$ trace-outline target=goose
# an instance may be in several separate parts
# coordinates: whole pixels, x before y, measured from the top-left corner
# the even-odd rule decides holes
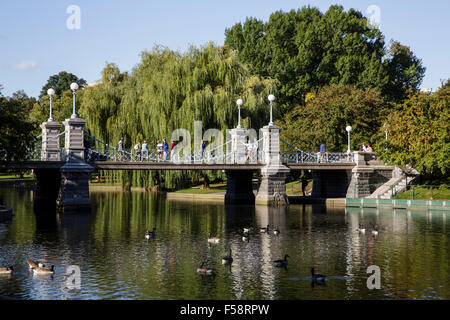
[[[321,274],[315,274],[314,269],[315,268],[311,268],[312,281],[316,283],[324,283],[326,278],[326,276]]]
[[[197,269],[197,273],[200,273],[208,275],[212,275],[214,272],[215,271],[211,268],[208,268],[204,266],[205,264],[205,262],[202,262],[201,266],[198,268]]]
[[[41,267],[42,268],[46,266],[44,264],[40,262],[36,262],[28,258],[27,261],[28,264],[30,269],[37,268],[37,267]]]
[[[372,230],[371,234],[372,232],[372,235],[376,235],[374,236],[378,235],[378,230],[374,229],[376,230]]]
[[[358,229],[356,230],[361,233],[365,233],[365,230],[367,230],[360,225]]]
[[[287,258],[290,257],[287,253],[284,257],[284,261],[283,259],[273,261],[275,262],[273,263],[275,263],[277,267],[286,266],[288,263]]]
[[[279,235],[280,233],[279,227],[278,227],[274,229],[273,232],[275,235]]]
[[[34,268],[33,269],[34,274],[41,275],[54,274],[54,266],[53,264],[50,268],[50,269],[44,267],[40,267]]]
[[[250,235],[246,234],[245,233],[242,237],[242,241],[244,241],[249,242],[250,238]]]
[[[230,247],[229,251],[229,255],[228,256],[224,256],[222,259],[222,264],[231,264],[233,261],[232,255],[232,251]]]
[[[269,232],[269,225],[266,226],[268,227],[263,228],[265,227],[261,227],[260,230],[261,233]]]
[[[215,237],[211,237],[211,233],[209,233],[208,238],[208,242],[211,243],[218,243],[220,242],[220,238]]]
[[[13,270],[13,266],[8,266],[10,267],[4,267],[0,268],[0,275],[2,275],[11,274]]]
[[[156,228],[153,228],[152,232],[151,232],[148,230],[146,230],[145,237],[147,239],[153,238],[155,235]]]
[[[248,233],[252,231],[252,228],[250,227],[244,227],[243,229],[244,233]]]

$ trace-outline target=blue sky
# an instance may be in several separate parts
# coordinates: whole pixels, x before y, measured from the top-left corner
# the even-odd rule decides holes
[[[175,1],[171,0],[158,1],[130,0],[125,1],[99,0],[84,1],[78,0],[45,0],[35,1],[16,0],[0,2],[0,83],[3,87],[3,95],[8,96],[22,88],[28,95],[37,97],[42,87],[51,75],[64,71],[73,73],[89,82],[97,81],[106,62],[116,62],[122,71],[130,71],[140,60],[140,51],[151,50],[155,44],[165,45],[174,50],[184,50],[191,44],[199,46],[212,40],[217,44],[224,44],[224,29],[248,17],[254,17],[267,21],[271,13],[277,10],[289,11],[310,4],[325,12],[331,4],[342,4],[345,9],[356,8],[368,16],[372,15],[366,12],[369,6],[374,5],[380,9],[381,31],[386,35],[387,44],[392,38],[410,47],[422,61],[427,70],[421,87],[435,89],[440,86],[440,80],[450,78],[450,1],[425,1],[391,0],[349,1],[239,0],[228,0],[224,1],[204,0]],[[72,14],[65,12],[70,5],[76,5],[81,9],[80,29],[67,29],[66,22]]]

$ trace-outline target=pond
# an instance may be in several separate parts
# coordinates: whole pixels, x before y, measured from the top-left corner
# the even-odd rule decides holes
[[[226,206],[218,202],[169,200],[163,196],[145,192],[91,191],[92,207],[90,213],[58,214],[53,210],[33,209],[33,191],[0,186],[0,202],[14,208],[13,220],[0,223],[0,267],[15,266],[12,275],[0,275],[0,297],[25,299],[276,299],[450,299],[450,233],[448,212],[359,209],[329,209],[322,205],[292,205],[288,207],[244,206]],[[54,275],[35,275],[28,269],[27,257],[56,267]],[[373,274],[367,272],[368,267],[373,265],[380,267],[380,289],[368,289],[366,280]],[[67,285],[68,266],[78,266],[81,275],[79,289]],[[311,283],[311,267],[328,276],[324,285]],[[203,261],[216,272],[211,276],[198,274],[196,270]],[[277,267],[272,261],[283,258],[285,254],[289,255],[287,267]],[[280,233],[261,233],[259,227],[279,227]],[[221,259],[232,249],[232,265],[223,265]],[[253,227],[248,241],[243,241],[243,227]],[[155,238],[145,239],[145,230],[157,229]],[[221,239],[217,245],[207,241],[209,233]],[[360,224],[366,228],[364,235],[357,231]],[[369,232],[376,226],[379,232],[376,237]]]

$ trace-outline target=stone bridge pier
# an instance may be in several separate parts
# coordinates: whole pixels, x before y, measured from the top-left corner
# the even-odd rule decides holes
[[[67,210],[89,208],[91,203],[89,195],[89,181],[90,175],[94,168],[85,161],[84,157],[85,153],[84,142],[84,132],[85,120],[78,118],[69,118],[64,121],[65,131],[65,141],[66,163],[61,169],[61,185],[57,201],[58,206]]]
[[[255,196],[252,185],[253,171],[249,170],[227,170],[227,190],[224,201],[228,204],[253,204],[272,205],[276,206],[289,204],[286,189],[285,182],[290,170],[287,166],[282,165],[280,153],[280,134],[281,128],[275,125],[267,125],[261,129],[263,137],[263,157],[262,161],[265,165],[259,172],[259,187]],[[246,163],[247,157],[245,146],[246,139],[248,135],[248,130],[241,128],[235,128],[230,131],[232,141],[231,145],[234,162],[240,164]]]
[[[84,127],[86,122],[82,119],[78,118],[65,119],[63,123],[65,127],[65,151],[66,157],[62,160],[58,136],[61,125],[54,121],[43,122],[41,126],[43,142],[41,156],[41,161],[48,161],[48,168],[34,170],[37,182],[37,189],[34,196],[36,205],[56,203],[59,208],[65,210],[85,208],[90,207],[89,186],[89,181],[90,175],[94,168],[84,161]],[[59,168],[52,168],[51,161],[65,161],[65,164]]]

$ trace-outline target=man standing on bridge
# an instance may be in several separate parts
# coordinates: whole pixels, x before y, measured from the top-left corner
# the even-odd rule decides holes
[[[119,159],[122,160],[123,150],[123,137],[121,137],[118,143],[118,147]]]

